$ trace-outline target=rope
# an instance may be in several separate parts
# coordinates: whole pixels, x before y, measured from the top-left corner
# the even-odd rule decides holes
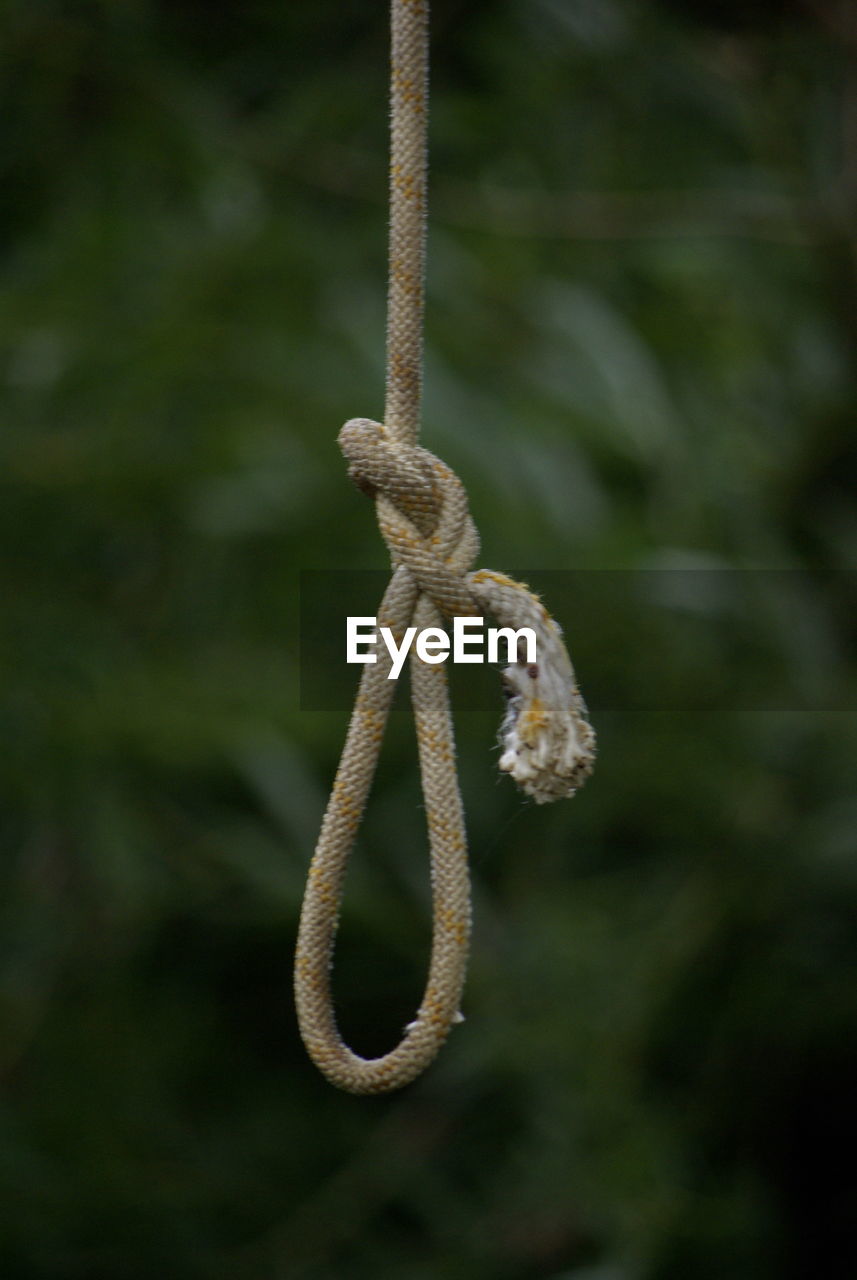
[[[407,444],[417,444],[420,424],[428,162],[427,139],[429,51],[429,0],[391,0],[390,133],[389,216],[385,424],[392,439]]]
[[[400,645],[407,628],[443,627],[444,618],[490,612],[505,626],[531,626],[537,633],[538,664],[515,660],[505,672],[509,701],[501,732],[503,747],[500,764],[537,803],[573,793],[593,767],[595,741],[558,626],[523,584],[488,570],[468,574],[480,545],[461,482],[443,462],[417,444],[421,394],[423,289],[425,249],[428,4],[423,0],[392,0],[390,225],[385,423],[355,418],[344,425],[338,439],[353,481],[376,500],[376,516],[391,557],[393,574],[378,611],[378,627],[388,626]],[[460,1015],[470,933],[470,891],[463,809],[456,773],[454,739],[445,668],[411,655],[412,700],[430,847],[433,912],[433,933],[428,978],[419,1009],[397,1046],[383,1057],[365,1060],[345,1045],[337,1029],[329,981],[348,858],[368,797],[395,688],[387,646],[376,647],[376,663],[364,666],[341,758],[307,880],[296,949],[295,996],[301,1034],[310,1057],[332,1084],[362,1095],[396,1089],[417,1078],[433,1059]]]

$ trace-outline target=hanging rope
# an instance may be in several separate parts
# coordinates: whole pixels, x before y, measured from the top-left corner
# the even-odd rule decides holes
[[[407,627],[442,627],[444,618],[491,613],[504,626],[535,629],[539,663],[513,662],[505,673],[509,702],[501,733],[504,750],[499,763],[537,803],[572,794],[592,769],[595,740],[558,627],[536,597],[509,577],[486,570],[468,574],[480,544],[462,484],[445,464],[417,444],[420,420],[426,207],[426,135],[428,92],[428,3],[424,0],[392,0],[390,215],[385,425],[361,418],[348,421],[338,437],[353,480],[375,499],[379,526],[390,553],[394,572],[378,612],[378,627],[388,626],[400,645]],[[295,997],[301,1034],[310,1057],[333,1084],[355,1093],[378,1093],[401,1087],[417,1077],[434,1058],[460,1014],[470,932],[470,893],[463,809],[456,773],[453,728],[444,666],[411,657],[412,700],[430,847],[433,908],[433,935],[427,983],[418,1012],[395,1049],[377,1059],[360,1058],[340,1038],[333,1009],[330,976],[347,863],[369,793],[396,684],[386,646],[377,647],[375,663],[364,667],[343,751],[309,872],[298,933],[295,969]]]

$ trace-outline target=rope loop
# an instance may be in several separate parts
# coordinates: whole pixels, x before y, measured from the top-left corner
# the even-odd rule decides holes
[[[435,1056],[460,1014],[470,934],[470,892],[463,810],[456,773],[453,728],[444,666],[424,662],[411,650],[411,688],[430,847],[434,926],[428,981],[419,1010],[395,1049],[378,1059],[363,1059],[342,1042],[334,1017],[330,975],[348,858],[368,796],[395,687],[389,652],[378,645],[374,663],[364,667],[340,763],[310,869],[299,928],[295,973],[296,1002],[302,1035],[311,1058],[332,1083],[354,1093],[377,1093],[401,1087],[419,1075]],[[509,700],[501,734],[504,750],[499,763],[538,803],[574,793],[593,766],[594,739],[558,627],[539,600],[520,583],[490,570],[467,573],[480,545],[463,486],[451,469],[425,449],[392,441],[382,425],[367,419],[352,419],[343,428],[338,439],[354,481],[375,498],[379,526],[390,551],[394,572],[378,613],[378,624],[389,627],[400,644],[408,629],[442,628],[446,619],[488,611],[514,629],[529,625],[536,634],[538,664],[517,656],[504,673]]]

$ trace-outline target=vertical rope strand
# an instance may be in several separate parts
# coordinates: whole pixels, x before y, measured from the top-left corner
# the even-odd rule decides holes
[[[402,444],[417,444],[420,427],[427,202],[427,142],[429,35],[429,0],[391,0],[390,134],[388,299],[386,349],[386,390],[384,424],[391,439]]]

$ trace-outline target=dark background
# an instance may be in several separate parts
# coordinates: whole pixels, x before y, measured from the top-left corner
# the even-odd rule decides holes
[[[854,1083],[857,1069],[854,644],[857,456],[853,426],[857,300],[857,33],[851,4],[603,0],[437,0],[433,17],[432,189],[424,439],[466,482],[489,568],[626,572],[629,581],[693,583],[651,606],[632,590],[551,604],[568,630],[583,689],[598,691],[600,756],[594,776],[574,800],[536,809],[496,776],[494,676],[486,706],[461,704],[456,722],[475,881],[475,930],[464,1023],[424,1079],[391,1098],[356,1099],[332,1090],[307,1062],[294,1025],[290,961],[304,876],[344,733],[346,710],[301,710],[297,631],[300,570],[384,568],[385,554],[368,501],[349,484],[334,438],[346,417],[382,415],[388,22],[384,3],[10,0],[2,9],[0,656],[2,947],[0,954],[0,1274],[11,1280],[362,1278],[513,1280],[789,1280],[855,1274]],[[335,978],[343,1031],[364,1054],[388,1049],[419,1001],[428,945],[427,854],[409,711],[400,699],[349,883]]]

